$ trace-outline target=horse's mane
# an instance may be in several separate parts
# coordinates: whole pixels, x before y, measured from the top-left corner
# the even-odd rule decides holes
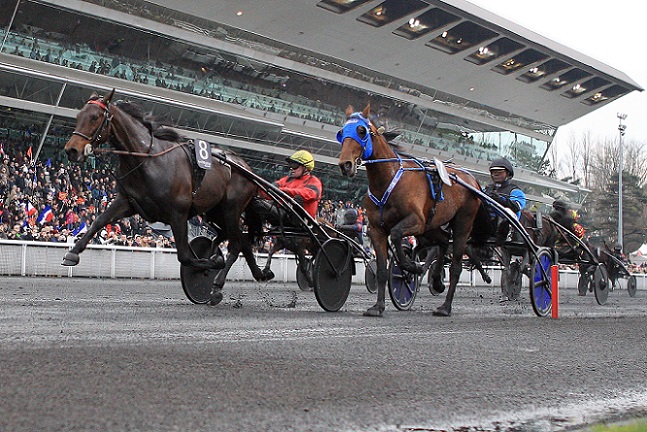
[[[154,137],[165,141],[180,142],[186,140],[186,138],[178,132],[159,120],[154,116],[150,114],[144,115],[140,106],[134,103],[126,101],[118,101],[114,104],[127,114],[135,119],[144,125]]]

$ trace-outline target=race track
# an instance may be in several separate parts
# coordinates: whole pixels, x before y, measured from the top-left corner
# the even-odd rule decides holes
[[[622,289],[610,293],[607,306],[598,306],[591,294],[579,298],[573,289],[561,292],[560,319],[535,318],[526,295],[520,302],[499,304],[497,287],[458,288],[453,317],[441,319],[430,314],[443,300],[422,289],[411,312],[398,312],[389,303],[384,318],[365,318],[361,313],[375,301],[363,286],[354,286],[342,311],[328,314],[319,307],[312,292],[300,292],[295,284],[227,282],[224,302],[216,307],[191,304],[184,295],[179,281],[160,281],[6,277],[0,280],[0,431],[440,431],[564,431],[600,419],[647,416],[647,292],[640,290],[633,299]]]

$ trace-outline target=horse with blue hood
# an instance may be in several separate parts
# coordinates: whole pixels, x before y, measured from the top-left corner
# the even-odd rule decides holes
[[[470,191],[451,180],[456,177],[480,190],[477,180],[468,172],[456,166],[446,166],[438,162],[433,164],[400,154],[388,143],[387,137],[395,137],[384,133],[384,128],[377,128],[370,119],[370,103],[360,112],[356,112],[350,105],[346,111],[347,121],[336,136],[342,148],[338,162],[342,175],[352,178],[357,174],[358,167],[365,165],[369,186],[364,205],[370,228],[369,235],[376,254],[377,266],[377,302],[363,314],[369,316],[382,316],[385,309],[385,290],[388,274],[389,238],[399,264],[404,270],[420,275],[424,267],[408,258],[402,246],[403,237],[415,236],[419,244],[437,245],[441,256],[445,256],[452,238],[452,250],[449,277],[449,286],[444,303],[433,314],[445,317],[451,315],[453,299],[462,268],[462,261],[469,238],[478,243],[484,243],[488,236],[487,212],[483,210],[480,199]],[[442,270],[443,260],[439,259],[432,268],[434,291],[443,292]],[[476,216],[482,219],[475,225]]]

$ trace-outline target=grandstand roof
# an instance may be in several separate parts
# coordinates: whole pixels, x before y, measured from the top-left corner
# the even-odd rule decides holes
[[[432,101],[441,92],[459,104],[481,105],[556,127],[570,122],[632,91],[643,89],[627,75],[605,64],[463,0],[264,0],[261,6],[257,0],[231,0],[150,0],[151,3],[216,22],[276,42],[320,54],[331,61],[381,75],[397,78],[419,90]],[[253,53],[245,51],[245,55],[254,59]]]

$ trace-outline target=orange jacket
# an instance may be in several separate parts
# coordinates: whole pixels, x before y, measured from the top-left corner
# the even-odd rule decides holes
[[[303,201],[303,207],[312,217],[316,217],[318,206],[322,193],[322,183],[318,178],[309,173],[308,173],[298,178],[292,178],[286,176],[278,180],[276,183],[279,188],[291,197],[301,197]]]

